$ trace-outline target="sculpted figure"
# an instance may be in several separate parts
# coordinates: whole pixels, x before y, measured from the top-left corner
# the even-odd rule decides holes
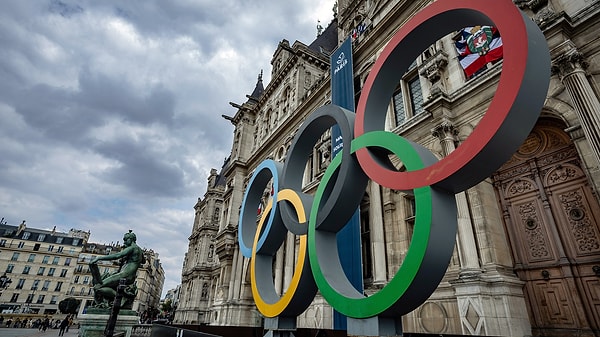
[[[145,261],[143,251],[136,243],[136,235],[130,229],[129,232],[124,234],[123,240],[124,244],[124,248],[120,251],[114,254],[99,256],[91,260],[89,264],[93,280],[94,299],[95,301],[94,306],[100,308],[110,308],[117,293],[117,288],[121,279],[125,279],[125,286],[121,308],[130,310],[137,292],[137,288],[135,285],[135,281],[137,274],[137,270]],[[105,260],[116,260],[120,258],[120,267],[117,272],[100,275],[98,265],[98,261]]]

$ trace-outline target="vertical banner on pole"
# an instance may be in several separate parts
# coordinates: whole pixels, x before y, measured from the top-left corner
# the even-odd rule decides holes
[[[355,111],[352,48],[351,38],[349,36],[336,51],[332,53],[330,60],[331,64],[331,81],[332,103],[353,112]],[[337,235],[337,239],[341,263],[346,275],[354,287],[361,292],[363,291],[360,227],[360,216],[358,208],[354,215]],[[332,129],[332,157],[341,150],[344,145],[342,136],[336,124]],[[346,330],[347,324],[345,316],[334,310],[333,321],[333,328],[337,330]]]

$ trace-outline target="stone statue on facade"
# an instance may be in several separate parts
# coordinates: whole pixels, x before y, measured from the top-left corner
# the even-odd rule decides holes
[[[94,293],[94,307],[107,309],[111,307],[116,296],[120,280],[124,279],[124,287],[121,305],[119,306],[123,309],[131,309],[137,292],[137,288],[135,284],[138,269],[145,261],[143,250],[136,244],[136,235],[131,230],[123,236],[124,246],[122,250],[116,253],[108,255],[98,256],[91,260],[89,264],[92,275],[92,282]],[[117,272],[100,274],[99,268],[97,262],[103,260],[116,260],[120,259],[120,266]]]

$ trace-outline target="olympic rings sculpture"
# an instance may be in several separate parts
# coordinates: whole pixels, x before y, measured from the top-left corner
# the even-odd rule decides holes
[[[324,105],[311,114],[296,133],[284,164],[266,159],[255,169],[245,193],[240,213],[238,236],[240,250],[250,261],[252,291],[258,310],[266,317],[293,317],[303,312],[310,305],[318,289],[332,307],[346,316],[360,319],[378,316],[389,317],[406,314],[421,305],[434,291],[443,277],[452,254],[457,228],[454,194],[473,186],[488,177],[510,157],[527,136],[535,124],[547,93],[550,70],[550,58],[545,38],[535,23],[519,11],[510,0],[477,1],[465,0],[441,0],[433,3],[414,16],[395,34],[375,63],[364,85],[356,115],[335,105]],[[466,26],[480,24],[495,25],[502,35],[504,49],[503,68],[495,95],[475,130],[454,152],[439,160],[430,151],[395,134],[383,130],[388,105],[398,81],[421,51],[448,33]],[[377,293],[367,297],[355,290],[344,274],[338,255],[336,234],[347,222],[359,206],[369,179],[387,188],[413,192],[416,203],[414,233],[404,261],[389,283]],[[302,192],[302,179],[306,161],[319,137],[333,125],[338,125],[346,144],[326,170],[315,194],[309,195]],[[298,256],[291,283],[282,297],[276,293],[272,277],[274,256],[289,232],[299,236]],[[256,209],[267,185],[272,182],[272,197],[257,223]],[[398,171],[389,160],[390,154],[397,156],[405,167],[405,171]]]

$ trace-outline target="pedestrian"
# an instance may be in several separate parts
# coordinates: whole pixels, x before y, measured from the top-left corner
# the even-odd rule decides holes
[[[64,336],[65,330],[67,327],[69,322],[69,318],[68,316],[64,318],[61,323],[60,323],[58,336]]]
[[[43,322],[42,325],[42,331],[46,331],[50,325],[50,321],[48,317],[46,317]]]
[[[67,327],[66,328],[66,332],[68,332],[70,327],[73,323],[73,317],[74,316],[70,315],[67,317],[69,318]]]

